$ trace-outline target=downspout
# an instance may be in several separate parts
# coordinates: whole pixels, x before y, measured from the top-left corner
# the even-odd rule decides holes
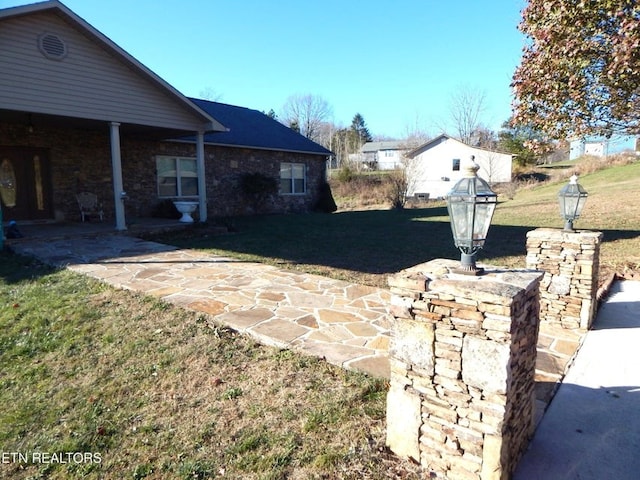
[[[198,183],[199,205],[199,220],[202,224],[207,221],[207,207],[206,184],[205,158],[204,143],[204,131],[198,131],[197,134],[196,150]]]
[[[120,123],[114,122],[110,122],[110,129],[111,153],[112,167],[113,183],[114,201],[116,221],[116,230],[122,231],[127,229],[126,224],[124,205],[124,201],[126,194],[123,189],[121,158],[120,139],[119,129]]]

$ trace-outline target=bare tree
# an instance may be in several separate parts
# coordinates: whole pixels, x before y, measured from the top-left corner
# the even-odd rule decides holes
[[[333,146],[332,144],[333,138],[332,138],[337,128],[332,122],[321,122],[318,126],[317,133],[315,141],[329,150],[333,150]]]
[[[423,123],[419,113],[416,113],[412,123],[406,123],[404,127],[404,132],[403,141],[406,146],[407,150],[415,148],[428,142],[434,135],[429,134]]]
[[[222,94],[218,93],[216,90],[209,86],[208,86],[199,91],[199,97],[202,99],[211,101],[218,102],[222,99]]]
[[[406,151],[402,157],[401,167],[391,172],[389,176],[389,185],[386,194],[386,198],[391,204],[393,209],[403,209],[410,195],[415,196],[420,176],[423,175],[423,169],[417,157],[410,157]]]
[[[482,169],[486,172],[486,179],[489,184],[495,183],[495,179],[499,174],[500,164],[499,155],[491,151],[487,151],[487,154],[482,165]]]
[[[485,109],[485,92],[479,90],[467,85],[458,87],[456,91],[451,95],[450,102],[450,112],[454,127],[456,130],[459,140],[467,144],[471,144],[475,132],[481,128],[481,116]]]
[[[283,107],[281,117],[284,123],[290,126],[297,126],[299,132],[306,137],[314,141],[320,141],[322,124],[332,116],[332,108],[325,99],[317,95],[305,94],[303,95],[293,95],[288,98]]]

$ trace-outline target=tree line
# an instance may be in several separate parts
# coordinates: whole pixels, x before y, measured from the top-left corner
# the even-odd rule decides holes
[[[568,150],[568,141],[594,135],[608,137],[615,135],[640,135],[640,3],[636,0],[529,0],[522,13],[519,29],[527,39],[521,60],[514,73],[512,83],[514,98],[512,116],[504,122],[498,132],[492,131],[481,123],[486,100],[484,93],[470,87],[460,88],[451,95],[450,107],[451,133],[466,144],[513,153],[518,164],[529,165],[542,162],[555,152]],[[306,94],[289,97],[284,105],[279,121],[336,153],[339,162],[348,159],[350,154],[358,153],[365,143],[374,139],[362,115],[356,112],[349,127],[338,126],[331,121],[332,110],[328,102],[319,95]],[[423,132],[413,131],[404,140],[411,146],[426,142],[430,137]],[[269,113],[276,119],[274,110]]]
[[[347,162],[351,155],[360,153],[365,143],[377,140],[392,140],[401,141],[406,148],[415,148],[427,142],[433,137],[418,127],[411,129],[404,138],[392,139],[382,136],[373,137],[362,114],[355,113],[348,127],[336,125],[331,119],[332,109],[328,101],[318,95],[307,94],[290,96],[285,103],[279,115],[272,109],[266,114],[335,153],[336,159],[335,165],[340,166]],[[482,124],[482,114],[485,110],[486,102],[484,93],[467,86],[462,86],[451,95],[450,112],[454,136],[464,143],[482,148],[501,150],[516,155],[516,161],[524,165],[537,163],[540,158],[540,147],[537,152],[526,145],[535,142],[541,143],[545,141],[541,132],[514,124],[510,120],[505,121],[500,132],[494,132]],[[554,149],[550,141],[545,153],[546,155]]]

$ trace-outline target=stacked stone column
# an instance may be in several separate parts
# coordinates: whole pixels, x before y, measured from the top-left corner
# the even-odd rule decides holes
[[[527,268],[545,271],[540,287],[540,304],[541,308],[540,319],[542,323],[555,324],[566,329],[588,330],[591,326],[597,309],[597,299],[599,260],[599,250],[603,236],[601,232],[583,231],[568,232],[556,229],[542,228],[527,233]]]
[[[393,342],[390,349],[391,377],[387,405],[387,444],[397,455],[413,458],[439,477],[449,479],[501,479],[510,477],[534,430],[534,378],[539,319],[538,289],[541,272],[492,270],[479,278],[450,273],[459,263],[447,260],[435,260],[403,271],[388,279],[393,294],[390,309],[395,321]]]

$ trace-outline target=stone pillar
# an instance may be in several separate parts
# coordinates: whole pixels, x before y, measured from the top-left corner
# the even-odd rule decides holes
[[[534,380],[539,318],[538,288],[542,272],[496,270],[488,267],[485,276],[473,277],[450,273],[460,262],[445,260],[434,260],[400,272],[389,278],[392,295],[390,311],[394,318],[394,334],[390,350],[391,376],[387,404],[387,444],[397,455],[413,458],[440,478],[453,479],[507,479],[514,470],[534,431],[535,409]]]
[[[544,275],[540,287],[540,323],[555,324],[567,329],[587,330],[591,327],[597,308],[597,299],[600,244],[603,236],[601,232],[583,231],[567,232],[559,229],[542,228],[527,232],[527,268],[543,271]]]

